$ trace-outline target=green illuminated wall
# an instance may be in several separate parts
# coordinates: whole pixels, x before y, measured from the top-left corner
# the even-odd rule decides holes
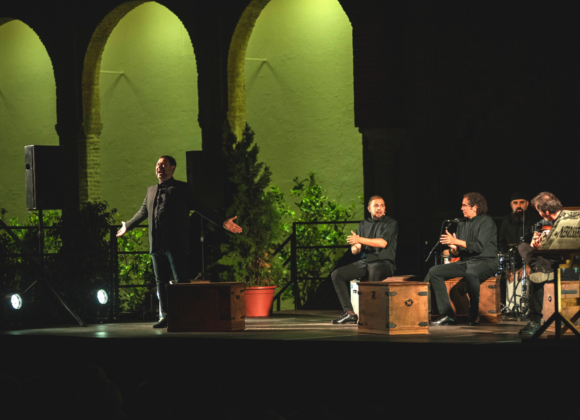
[[[245,70],[246,79],[248,124],[256,131],[256,140],[260,147],[261,157],[273,170],[273,183],[283,189],[287,196],[294,177],[306,177],[309,171],[316,171],[319,180],[328,190],[332,198],[342,193],[342,203],[358,202],[357,197],[363,193],[362,151],[362,137],[354,125],[352,27],[338,0],[272,0],[264,9],[257,21],[248,45]],[[288,202],[295,201],[287,197]]]
[[[201,150],[201,131],[197,122],[198,114],[197,73],[195,57],[189,35],[176,15],[157,3],[151,2],[140,6],[127,14],[112,32],[104,51],[101,64],[100,86],[102,130],[101,137],[101,198],[117,209],[126,221],[133,216],[143,202],[147,188],[157,182],[154,171],[158,157],[165,154],[174,156],[178,164],[174,178],[186,181],[186,169],[185,152],[191,150]],[[123,75],[104,72],[116,72],[123,71]]]
[[[59,145],[59,140],[55,130],[56,118],[56,90],[53,70],[51,61],[43,44],[34,31],[21,21],[15,20],[0,26],[0,165],[4,171],[0,185],[0,206],[8,210],[7,218],[18,216],[21,222],[26,215],[26,202],[24,176],[24,145]],[[66,168],[61,168],[63,176],[67,176]]]

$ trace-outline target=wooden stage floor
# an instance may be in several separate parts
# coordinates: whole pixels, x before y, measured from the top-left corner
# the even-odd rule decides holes
[[[192,386],[200,386],[207,391],[235,396],[236,403],[243,397],[265,394],[272,396],[280,408],[302,401],[308,394],[345,405],[344,410],[353,409],[358,401],[379,401],[391,410],[396,408],[405,414],[412,406],[412,418],[417,417],[418,409],[433,417],[434,407],[448,407],[449,412],[465,413],[458,404],[464,401],[489,410],[497,418],[496,404],[503,404],[533,416],[537,414],[534,404],[520,404],[530,400],[530,389],[557,379],[558,386],[541,388],[542,395],[552,394],[559,407],[577,397],[577,379],[573,372],[579,348],[578,340],[540,340],[534,343],[522,343],[517,333],[526,323],[513,321],[470,327],[466,325],[431,327],[429,335],[409,335],[389,336],[359,333],[356,325],[336,326],[329,322],[340,315],[340,311],[281,311],[265,319],[247,318],[246,331],[211,333],[170,333],[152,328],[152,322],[129,322],[87,326],[83,328],[74,325],[5,331],[0,332],[0,346],[4,373],[23,380],[38,374],[69,383],[85,365],[101,366],[128,397],[142,381],[156,378],[187,394]],[[345,384],[354,384],[352,390],[344,393]],[[442,399],[441,390],[450,392]]]
[[[152,329],[152,322],[132,322],[90,325],[83,327],[72,325],[60,327],[48,327],[40,329],[31,329],[13,330],[0,332],[3,335],[37,337],[113,338],[120,339],[126,338],[153,339],[158,340],[180,338],[190,338],[200,340],[217,340],[224,339],[233,340],[318,341],[341,342],[393,342],[406,343],[487,344],[522,343],[517,332],[527,323],[510,320],[497,324],[483,324],[473,327],[467,325],[430,327],[429,334],[419,335],[403,335],[389,336],[377,334],[359,333],[357,325],[332,325],[331,321],[342,314],[338,311],[281,311],[268,318],[247,318],[246,323],[246,330],[237,332],[203,332],[169,333],[164,329]]]

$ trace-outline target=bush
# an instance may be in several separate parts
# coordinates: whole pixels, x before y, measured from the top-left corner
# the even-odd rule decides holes
[[[354,202],[345,207],[340,204],[339,200],[329,199],[325,190],[317,182],[314,173],[310,173],[308,178],[299,181],[298,177],[294,179],[295,185],[289,193],[294,197],[300,197],[300,201],[295,203],[299,211],[293,211],[285,202],[283,193],[276,187],[271,187],[272,195],[276,198],[275,202],[279,215],[284,220],[283,227],[284,232],[288,235],[292,234],[292,222],[328,222],[352,220],[358,213]],[[297,278],[312,277],[325,278],[330,274],[338,260],[344,253],[346,249],[319,248],[297,249]],[[351,231],[347,224],[324,224],[320,225],[296,225],[297,246],[328,245],[346,245],[346,235]],[[301,305],[305,303],[318,287],[320,281],[314,280],[298,280]],[[283,262],[290,258],[291,251],[289,243],[278,255],[279,262]],[[285,285],[291,281],[289,267],[289,263],[285,268],[280,284]],[[284,293],[282,299],[288,299],[293,298],[291,286]]]
[[[226,125],[223,148],[226,178],[224,191],[227,217],[238,216],[236,222],[243,228],[243,233],[238,235],[227,235],[220,247],[223,256],[218,261],[220,279],[227,281],[245,281],[247,286],[261,286],[274,285],[277,279],[278,271],[272,264],[271,254],[273,245],[283,232],[273,193],[267,190],[271,180],[271,170],[264,163],[258,162],[259,147],[254,143],[254,133],[247,124],[239,141]]]
[[[143,285],[148,287],[121,288],[119,293],[120,305],[120,309],[126,312],[130,312],[142,310],[144,306],[144,300],[149,288],[155,287],[154,278],[150,254],[118,254],[119,274],[119,285]],[[148,241],[142,240],[148,237],[148,228],[138,227],[127,232],[121,237],[117,238],[118,250],[124,252],[149,251]],[[120,214],[116,212],[117,225],[122,219]]]

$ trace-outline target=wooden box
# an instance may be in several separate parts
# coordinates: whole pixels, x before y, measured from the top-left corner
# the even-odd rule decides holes
[[[199,283],[180,283],[167,286],[169,317],[167,332],[190,332],[195,331],[199,332],[236,331],[245,329],[245,303],[244,294],[245,284],[237,282],[219,283]]]
[[[358,331],[362,332],[391,335],[410,334],[429,334],[428,309],[428,283],[411,281],[395,282],[382,281],[384,282],[359,282],[359,320]]]
[[[544,286],[544,297],[542,313],[544,323],[554,312],[555,304],[555,283],[546,283]],[[561,299],[572,298],[580,298],[580,281],[561,281]],[[561,312],[569,319],[577,313],[580,307],[570,307],[566,308],[563,308]],[[553,322],[547,329],[547,331],[555,332],[555,325]],[[579,320],[574,324],[579,326]],[[569,330],[567,333],[572,334]]]
[[[389,277],[384,280],[381,281],[386,282],[392,281],[391,282],[412,281],[421,281],[421,280],[418,276],[414,275],[402,275],[398,276],[395,276]]]
[[[481,283],[480,290],[479,316],[482,323],[498,323],[502,322],[500,295],[501,294],[500,281],[501,276],[493,276]],[[459,322],[466,322],[469,315],[469,300],[466,281],[461,277],[450,279],[445,281],[452,308]],[[434,295],[432,292],[432,304],[433,314],[435,313],[437,307]],[[436,319],[438,315],[432,315],[432,319]]]

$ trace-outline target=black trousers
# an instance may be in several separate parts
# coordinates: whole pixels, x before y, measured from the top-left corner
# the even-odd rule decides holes
[[[533,248],[527,243],[523,243],[518,246],[518,251],[528,267],[530,267],[530,273],[539,272],[547,273],[553,270],[552,266],[553,262],[552,261],[540,256],[535,256],[532,254]],[[530,320],[540,323],[542,318],[544,294],[544,283],[535,283],[528,281],[529,289],[529,298]]]
[[[167,285],[172,277],[176,283],[185,282],[189,282],[187,256],[187,252],[181,251],[162,251],[158,250],[151,254],[152,263],[154,271],[157,289],[157,295],[159,299],[159,313],[160,317],[166,317],[168,314],[166,283]]]
[[[337,269],[332,272],[331,277],[342,307],[345,312],[353,310],[350,297],[350,281],[367,276],[368,274],[368,281],[381,281],[394,274],[394,269],[390,263],[386,262],[376,262],[368,263],[362,259],[359,261]]]
[[[442,316],[447,315],[453,318],[456,316],[453,312],[445,284],[445,280],[457,277],[462,277],[466,280],[468,293],[470,301],[469,315],[475,317],[479,314],[480,283],[493,276],[498,271],[498,260],[489,258],[489,260],[463,261],[447,264],[437,265],[431,268],[428,273],[430,285],[435,298],[439,315]]]

